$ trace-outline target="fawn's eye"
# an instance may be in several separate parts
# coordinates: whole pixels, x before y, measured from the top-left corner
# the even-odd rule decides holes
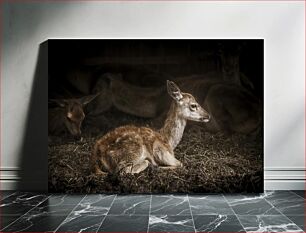
[[[191,104],[190,106],[190,110],[193,111],[195,111],[197,108],[197,104]]]

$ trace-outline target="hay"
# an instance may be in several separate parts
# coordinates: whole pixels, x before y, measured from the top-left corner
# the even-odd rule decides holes
[[[138,174],[104,175],[97,175],[91,174],[89,167],[89,158],[96,139],[100,137],[108,131],[120,125],[129,124],[132,122],[137,125],[146,125],[151,126],[155,123],[148,120],[110,111],[99,118],[100,125],[94,124],[88,119],[85,129],[84,136],[81,141],[75,141],[68,139],[58,138],[49,144],[49,192],[55,192],[78,193],[213,193],[219,193],[224,192],[228,193],[241,192],[259,192],[263,191],[263,156],[262,139],[260,136],[252,137],[241,135],[225,135],[221,133],[213,134],[206,132],[204,128],[196,125],[192,125],[186,128],[182,141],[175,150],[175,156],[183,163],[184,167],[172,170],[166,170],[158,167],[150,166],[144,171]]]

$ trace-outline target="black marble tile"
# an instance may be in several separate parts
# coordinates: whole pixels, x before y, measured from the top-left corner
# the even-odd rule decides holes
[[[295,216],[297,215],[286,215],[286,217],[287,217],[294,223],[303,230],[305,231],[305,223],[306,219],[305,216],[301,215]]]
[[[289,191],[278,191],[276,192],[269,192],[264,198],[281,212],[286,215],[304,215],[305,213],[305,199]]]
[[[83,195],[69,194],[70,195],[64,194],[52,194],[48,199],[47,201],[50,206],[70,205],[76,205],[80,203],[85,197],[87,195]]]
[[[150,201],[150,195],[127,195],[125,196],[116,196],[116,197],[110,209],[108,214],[111,215],[149,215]]]
[[[87,195],[73,210],[57,230],[59,232],[81,232],[85,231],[88,232],[96,232],[100,226],[102,221],[105,217],[109,210],[116,196],[117,195],[98,195],[100,194],[94,195]]]
[[[40,214],[58,216],[68,216],[71,212],[77,205],[85,196],[83,195],[75,196],[77,195],[72,195],[71,197],[66,195],[55,195],[50,197],[46,200],[31,210],[28,214],[29,215],[35,215]]]
[[[299,196],[305,199],[305,190],[295,190],[290,192],[293,192]]]
[[[199,232],[245,232],[245,230],[244,229],[235,215],[194,215],[193,217],[196,231]]]
[[[249,216],[238,216],[239,219],[244,228],[247,232],[303,232],[300,228],[286,217],[282,215],[274,215],[270,216],[266,215],[267,216],[261,215],[253,216],[247,215]]]
[[[14,191],[0,191],[0,200],[2,200],[10,196],[16,192]]]
[[[191,195],[188,196],[191,209],[193,215],[220,215],[218,214],[225,215],[234,215],[234,213],[225,199],[222,195],[216,195],[196,196],[190,196]]]
[[[106,215],[109,211],[112,204],[116,196],[116,195],[102,195],[97,194],[99,195],[87,195],[80,203],[76,208],[74,211],[78,213],[80,213],[90,215]]]
[[[190,216],[191,214],[190,210],[189,201],[187,195],[152,195],[151,207],[150,211],[151,215],[171,215],[169,216],[181,215]]]
[[[173,216],[162,215],[160,216],[150,215],[149,220],[149,232],[195,232],[194,227],[193,221],[191,216],[179,216],[181,215]]]
[[[39,215],[25,215],[23,216],[15,222],[6,227],[3,231],[6,232],[51,232],[55,230],[66,217],[67,216],[53,216],[43,214]]]
[[[46,200],[42,202],[24,215],[16,222],[8,226],[5,230],[10,232],[11,231],[54,231],[59,225],[71,212],[75,208],[76,204],[72,204],[79,202],[85,195],[77,197],[73,195],[72,199],[65,195],[55,195],[50,197]],[[70,203],[70,205],[64,204],[62,203]],[[19,204],[16,204],[17,209]],[[70,200],[75,199],[74,202]],[[22,204],[21,207],[25,207]]]
[[[27,215],[35,215],[40,214],[56,216],[68,216],[75,207],[74,205],[54,205],[48,205],[47,203],[43,203],[33,209],[29,212],[28,211]]]
[[[36,206],[44,201],[48,198],[48,195],[44,194],[32,193],[26,193],[22,192],[24,193],[16,193],[6,198],[2,201],[1,202],[0,206],[1,210],[1,214],[6,215],[18,215],[20,216],[24,214]]]
[[[230,206],[234,211],[236,214],[241,215],[280,215],[280,213],[277,209],[264,199],[264,195],[235,195],[229,196],[231,195],[226,195],[225,197]]]
[[[0,231],[12,223],[20,217],[21,216],[15,215],[11,215],[7,216],[5,215],[1,215],[0,220]]]
[[[236,213],[246,231],[263,232],[301,232],[304,227],[304,202],[303,193],[299,191],[271,191],[260,195],[226,195],[224,200],[223,195],[207,195],[203,196],[195,195],[153,195],[151,200],[151,195],[129,195],[125,196],[107,195],[68,195],[52,194],[54,195],[21,192],[13,193],[7,193],[0,206],[2,214],[0,230],[6,232],[50,232],[54,231],[63,232],[107,232],[148,232],[194,232],[194,227],[199,232],[240,232],[244,230],[234,213]],[[190,209],[192,210],[193,216],[191,214]],[[278,209],[286,216],[281,214]]]
[[[96,215],[96,216],[84,214],[85,213],[80,213],[78,214],[72,214],[68,216],[56,231],[57,232],[97,232],[97,231],[101,225],[102,222],[105,217],[105,215]]]
[[[103,221],[101,226],[98,231],[99,232],[147,232],[149,216],[145,216],[141,215],[142,216],[134,215],[127,215],[111,216],[107,215]]]

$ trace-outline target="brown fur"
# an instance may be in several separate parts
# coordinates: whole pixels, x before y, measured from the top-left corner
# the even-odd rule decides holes
[[[76,101],[69,101],[69,103],[67,102],[65,106],[53,108],[48,109],[48,127],[49,135],[59,135],[63,133],[67,133],[72,135],[75,136],[79,136],[81,133],[81,125],[85,117],[85,115],[83,111],[82,105]]]
[[[64,133],[70,134],[74,136],[81,136],[81,126],[83,121],[85,117],[85,113],[84,112],[83,107],[90,102],[100,94],[95,95],[87,96],[77,99],[54,99],[49,101],[52,102],[58,106],[48,109],[48,135],[60,135]]]
[[[162,167],[173,168],[182,166],[182,163],[175,158],[173,151],[181,139],[183,134],[187,119],[190,120],[207,122],[209,118],[209,114],[197,104],[193,96],[185,93],[181,93],[177,86],[172,82],[168,82],[168,91],[171,97],[175,100],[171,106],[163,128],[158,132],[146,127],[125,126],[117,128],[113,131],[109,132],[96,142],[93,152],[92,159],[92,165],[96,174],[105,172],[114,173],[120,172],[131,173],[138,173],[146,169],[149,163]]]
[[[161,111],[164,102],[159,100],[168,98],[166,91],[164,87],[141,87],[133,85],[127,82],[120,79],[111,79],[111,85],[110,83],[111,88],[112,98],[113,103],[116,108],[122,111],[136,116],[152,118],[157,116]],[[158,105],[159,102],[163,104]]]
[[[155,151],[161,150],[166,151],[170,154],[173,154],[173,151],[162,136],[161,134],[146,127],[137,127],[129,125],[117,128],[115,130],[108,133],[96,142],[93,154],[93,159],[96,171],[99,173],[99,169],[96,163],[98,162],[102,166],[102,170],[111,173],[117,172],[123,169],[126,173],[133,169],[133,166],[140,166],[149,162],[155,165],[170,165],[163,162],[163,157],[153,156],[159,154]],[[145,157],[141,160],[141,156]],[[138,171],[136,168],[134,171]]]

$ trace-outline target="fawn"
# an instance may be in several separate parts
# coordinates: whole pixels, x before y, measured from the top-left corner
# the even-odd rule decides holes
[[[211,116],[200,106],[192,95],[187,93],[182,93],[175,83],[167,80],[167,89],[168,93],[173,99],[172,103],[163,127],[159,131],[155,131],[147,127],[123,126],[109,132],[97,141],[94,147],[92,160],[94,172],[97,174],[106,172],[111,173],[121,172],[130,173],[138,173],[146,169],[150,163],[155,166],[159,166],[163,168],[173,168],[182,167],[182,163],[174,157],[174,150],[181,140],[187,120],[202,122],[208,122]]]
[[[81,133],[81,125],[85,117],[85,114],[83,109],[85,105],[89,103],[99,95],[99,93],[97,94],[83,97],[78,99],[74,98],[70,99],[52,99],[48,101],[56,105],[56,108],[48,108],[48,135],[60,135],[64,133],[67,133],[75,137],[80,137]]]

